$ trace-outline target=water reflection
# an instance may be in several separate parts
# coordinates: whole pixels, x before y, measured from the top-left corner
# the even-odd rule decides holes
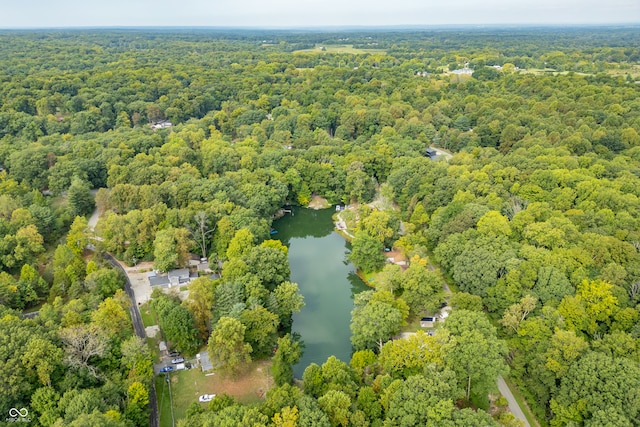
[[[289,215],[275,222],[273,226],[278,232],[274,237],[278,238],[289,247],[289,260],[291,268],[291,280],[298,283],[307,305],[293,317],[293,332],[300,333],[306,346],[303,358],[294,368],[294,375],[300,379],[306,366],[313,362],[323,364],[331,354],[346,362],[350,360],[352,350],[350,342],[350,314],[353,307],[353,298],[355,294],[367,289],[366,285],[356,276],[354,267],[346,260],[350,247],[341,236],[335,232],[331,217],[333,213],[331,209],[317,211],[298,208],[293,216]]]

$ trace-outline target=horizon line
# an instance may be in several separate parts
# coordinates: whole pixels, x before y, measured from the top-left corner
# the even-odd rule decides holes
[[[296,26],[224,25],[205,26],[201,25],[90,25],[84,26],[80,25],[58,26],[30,26],[0,27],[0,31],[23,31],[46,30],[138,30],[142,29],[151,30],[174,30],[178,29],[207,30],[228,30],[299,31],[346,30],[398,30],[472,28],[476,29],[489,28],[496,29],[503,28],[507,29],[518,28],[578,28],[607,27],[640,27],[640,21],[634,22],[602,22],[580,23],[495,23],[437,24],[399,24],[377,25],[364,24]]]

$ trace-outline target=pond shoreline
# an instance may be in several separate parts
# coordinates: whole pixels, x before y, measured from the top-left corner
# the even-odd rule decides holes
[[[336,232],[332,211],[298,208],[295,212],[295,216],[287,215],[272,225],[278,231],[277,238],[289,247],[289,259],[292,282],[298,283],[300,292],[305,298],[305,305],[300,312],[293,315],[292,332],[300,333],[306,346],[305,352],[298,364],[294,366],[294,376],[300,379],[305,368],[311,363],[323,364],[331,354],[348,363],[352,354],[350,323],[354,297],[358,293],[370,289],[360,277],[355,268],[347,259],[350,245],[343,235]]]

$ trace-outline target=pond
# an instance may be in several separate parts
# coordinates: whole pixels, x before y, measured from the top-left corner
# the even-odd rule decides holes
[[[305,301],[305,305],[300,312],[293,315],[292,331],[300,334],[305,344],[304,356],[294,368],[294,376],[301,379],[304,369],[312,362],[322,365],[331,354],[348,364],[351,356],[350,329],[351,312],[354,306],[353,299],[356,293],[369,289],[355,273],[355,267],[346,259],[350,249],[347,241],[334,230],[332,218],[333,209],[315,210],[296,208],[293,215],[287,215],[273,224],[278,233],[272,236],[281,240],[289,249],[289,259],[291,271],[291,281],[298,284]]]

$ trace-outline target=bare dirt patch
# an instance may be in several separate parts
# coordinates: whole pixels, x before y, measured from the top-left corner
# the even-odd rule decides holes
[[[263,398],[268,390],[275,385],[270,373],[271,361],[258,361],[250,364],[246,373],[236,378],[229,377],[225,378],[216,373],[214,376],[206,377],[213,380],[212,388],[215,393],[225,393],[244,403],[250,403],[255,402]]]
[[[308,206],[308,208],[316,210],[323,209],[327,208],[331,206],[328,201],[324,198],[320,196],[316,195],[313,195],[311,200]]]
[[[147,278],[147,272],[153,270],[153,262],[140,262],[135,266],[132,267],[126,266],[123,262],[119,262],[121,266],[125,269],[131,283],[132,289],[134,291],[136,302],[142,304],[150,300],[152,289]]]
[[[407,260],[403,253],[398,249],[396,248],[392,248],[392,250],[388,252],[384,252],[384,254],[386,258],[393,258],[395,264],[396,263],[405,261],[406,262]]]
[[[171,399],[169,395],[169,389],[166,381],[167,375],[160,375],[156,377],[156,390],[160,414],[160,427],[172,426],[171,403],[173,404],[173,410],[176,422],[185,417],[188,406],[197,401],[200,395],[207,394],[221,395],[225,393],[233,397],[239,402],[247,404],[256,403],[263,399],[267,391],[275,385],[270,374],[270,361],[261,360],[253,362],[247,365],[245,373],[236,378],[225,378],[217,373],[213,375],[205,375],[198,369],[192,369],[184,371],[179,371],[168,374],[171,382]],[[204,408],[208,407],[209,403],[199,403]]]

